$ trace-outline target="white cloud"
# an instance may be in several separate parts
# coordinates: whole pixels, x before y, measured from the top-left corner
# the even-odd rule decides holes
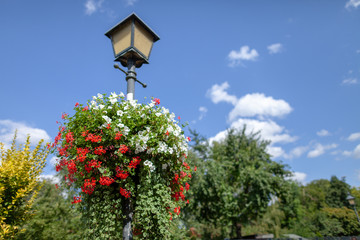
[[[358,144],[353,151],[343,151],[342,154],[343,156],[348,157],[352,157],[356,159],[360,159],[360,144]]]
[[[229,95],[225,90],[230,87],[229,86],[228,82],[225,82],[220,85],[216,84],[211,87],[212,88],[207,91],[207,95],[212,101],[212,102],[216,104],[223,101],[226,102],[230,103],[234,105],[235,105],[237,100],[236,96],[232,95]]]
[[[238,100],[236,96],[228,94],[226,90],[231,86],[227,83],[229,82],[225,82],[220,85],[216,84],[211,87],[207,92],[207,96],[216,104],[220,102],[226,102],[230,103],[236,107],[232,110],[229,115],[229,120],[234,121],[238,117],[255,117],[253,116],[264,117],[266,116],[271,117],[281,117],[288,114],[293,110],[289,104],[285,101],[281,99],[275,99],[270,96],[266,96],[262,93],[258,93],[248,94],[244,96],[239,99]]]
[[[243,63],[241,62],[243,61],[256,61],[259,55],[258,53],[255,49],[251,49],[250,51],[250,47],[245,45],[246,46],[242,46],[239,51],[232,50],[228,55],[228,57],[230,61],[229,66],[233,67],[238,65]]]
[[[312,151],[308,152],[307,156],[310,158],[314,158],[324,154],[326,151],[337,147],[337,144],[323,145],[318,143]]]
[[[360,6],[360,0],[350,0],[346,3],[345,8],[349,9],[354,8],[356,8]]]
[[[129,6],[133,6],[137,1],[138,0],[125,0],[127,5]]]
[[[48,174],[47,175],[45,174],[41,175],[40,174],[40,179],[43,180],[51,181],[51,182],[55,184],[55,183],[58,184],[60,183],[60,178],[54,175]]]
[[[283,157],[287,159],[299,158],[302,155],[308,150],[308,147],[306,146],[298,146],[291,150],[289,154],[284,154]]]
[[[260,135],[263,140],[270,140],[271,144],[267,148],[267,152],[275,158],[282,156],[287,156],[282,148],[278,146],[274,146],[275,143],[287,143],[296,141],[297,137],[291,136],[287,133],[286,134],[285,128],[280,126],[271,120],[263,121],[252,119],[243,119],[241,118],[231,124],[230,128],[241,130],[246,124],[246,134],[260,132]],[[227,134],[227,130],[223,130],[225,131],[221,131],[214,136],[209,139],[210,145],[214,141],[220,142],[220,141],[224,140]]]
[[[102,2],[103,4],[104,0],[86,0],[85,7],[85,12],[87,15],[91,15],[97,11],[102,7]]]
[[[200,117],[199,115],[199,120],[202,120],[205,116],[208,110],[206,107],[201,106],[200,108],[199,106]]]
[[[30,135],[30,140],[32,146],[37,145],[37,143],[43,138],[45,142],[50,141],[50,137],[45,130],[37,128],[34,128],[29,126],[24,123],[16,122],[9,120],[0,120],[0,142],[4,143],[6,148],[10,146],[14,136],[15,131],[17,130],[17,137],[16,141],[21,144],[25,142],[28,135]]]
[[[264,117],[262,116],[281,117],[290,113],[292,110],[291,106],[285,101],[281,99],[274,99],[272,96],[268,97],[261,93],[255,93],[251,94],[248,94],[242,97],[237,101],[234,109],[230,112],[229,116],[229,120],[232,121],[237,117],[252,117],[257,116]]]
[[[360,144],[356,146],[353,152],[353,154],[354,158],[358,158],[356,159],[360,158]]]
[[[268,154],[270,154],[273,158],[277,158],[285,155],[285,151],[280,147],[271,146],[267,146],[267,150],[266,148]]]
[[[306,173],[298,172],[293,172],[293,175],[289,178],[300,183],[303,185],[305,185],[306,181],[305,180],[307,176],[307,174]]]
[[[330,134],[330,132],[326,131],[328,130],[323,129],[319,131],[318,130],[317,135],[322,137],[325,136],[329,136]]]
[[[342,81],[342,85],[351,85],[358,84],[358,80],[355,78],[349,78],[345,79]]]
[[[360,139],[360,132],[355,132],[357,133],[353,133],[346,139],[349,141],[355,141],[359,139]]]
[[[280,53],[282,51],[283,47],[284,46],[280,43],[274,43],[276,44],[269,45],[267,48],[269,52],[269,54],[273,54]]]
[[[291,136],[287,133],[286,132],[284,127],[278,125],[278,124],[271,120],[263,121],[252,119],[245,119],[241,118],[231,124],[231,128],[240,129],[242,129],[246,124],[246,133],[249,134],[252,132],[255,133],[260,131],[260,134],[263,140],[270,140],[272,144],[277,143],[288,143],[296,141],[296,137]]]

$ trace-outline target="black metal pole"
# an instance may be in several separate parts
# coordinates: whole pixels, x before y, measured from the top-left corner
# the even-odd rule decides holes
[[[132,206],[130,198],[126,198],[124,203],[123,204],[123,212],[125,217],[123,221],[123,240],[132,240],[133,238],[132,228],[133,212]]]
[[[128,62],[128,70],[126,78],[127,84],[127,100],[134,100],[135,88],[136,75],[135,68],[136,70],[135,61],[132,59],[128,59],[127,64]]]

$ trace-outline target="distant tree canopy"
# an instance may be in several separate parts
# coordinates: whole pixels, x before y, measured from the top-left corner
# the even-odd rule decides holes
[[[27,138],[24,146],[16,147],[16,133],[10,149],[5,149],[4,144],[0,143],[0,217],[0,239],[8,239],[13,238],[18,231],[20,226],[31,216],[31,207],[34,200],[41,185],[38,184],[38,178],[40,175],[45,164],[48,153],[45,145],[42,145],[43,140],[38,143],[34,150],[30,150],[30,137]]]
[[[45,181],[42,188],[39,192],[38,196],[33,205],[33,210],[34,216],[21,227],[26,230],[16,235],[16,239],[21,240],[64,240],[83,239],[82,236],[85,228],[84,224],[81,220],[81,213],[70,203],[73,196],[70,192],[64,192],[63,190],[57,189],[52,181]]]
[[[249,224],[258,217],[265,213],[271,200],[276,197],[283,197],[288,192],[290,185],[286,179],[290,174],[285,165],[271,160],[270,156],[266,151],[269,142],[261,140],[259,134],[245,134],[246,128],[240,131],[229,130],[225,139],[219,142],[214,142],[210,147],[197,133],[193,133],[195,145],[193,147],[193,153],[189,156],[194,162],[200,166],[199,171],[193,179],[191,204],[187,211],[195,215],[192,218],[205,226],[202,231],[204,239],[217,238],[222,239],[229,236],[240,238],[242,227]],[[215,234],[211,228],[219,229]]]

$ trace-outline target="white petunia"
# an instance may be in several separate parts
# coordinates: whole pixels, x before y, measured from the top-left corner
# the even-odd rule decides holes
[[[151,172],[153,172],[155,169],[155,167],[151,161],[147,160],[144,162],[145,167],[146,166],[149,166]]]
[[[102,116],[102,117],[109,125],[112,121],[111,118],[110,118],[107,116]]]
[[[118,110],[117,113],[117,115],[121,117],[124,113],[122,110]]]

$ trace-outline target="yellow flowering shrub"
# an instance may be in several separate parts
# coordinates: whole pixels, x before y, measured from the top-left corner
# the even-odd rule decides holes
[[[30,136],[28,136],[24,145],[16,146],[16,133],[15,135],[10,149],[5,149],[4,144],[0,142],[0,239],[12,239],[18,231],[23,222],[31,216],[31,206],[41,186],[38,182],[41,172],[45,165],[47,156],[49,152],[41,140],[33,150],[30,149]]]

